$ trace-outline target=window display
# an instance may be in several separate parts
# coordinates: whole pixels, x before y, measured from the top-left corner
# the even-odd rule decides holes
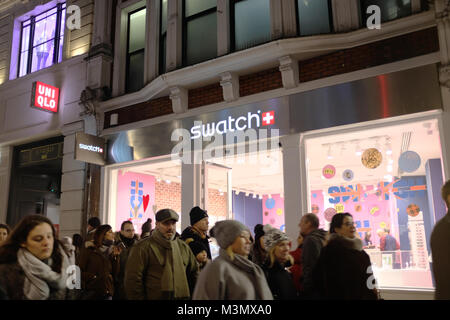
[[[322,228],[328,230],[329,224],[335,213],[348,212],[353,215],[358,235],[364,243],[365,249],[371,258],[374,272],[380,287],[410,287],[426,289],[433,289],[430,260],[430,236],[434,224],[443,213],[441,207],[434,203],[435,199],[429,195],[433,183],[438,182],[441,186],[444,179],[443,174],[440,138],[437,120],[428,120],[365,130],[356,130],[350,133],[336,134],[306,139],[307,169],[309,193],[309,209],[319,216]]]

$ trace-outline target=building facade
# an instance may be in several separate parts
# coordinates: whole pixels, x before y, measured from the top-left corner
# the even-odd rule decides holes
[[[10,195],[14,148],[45,137],[64,136],[64,146],[61,191],[60,229],[68,234],[82,228],[87,216],[96,215],[117,230],[123,220],[131,220],[137,229],[159,209],[169,206],[181,214],[180,231],[189,224],[189,209],[196,205],[207,208],[212,226],[218,220],[234,218],[243,222],[252,230],[257,223],[271,224],[286,231],[293,240],[297,238],[299,220],[304,213],[315,212],[325,230],[336,212],[352,212],[360,238],[371,237],[366,247],[385,297],[424,298],[433,296],[429,239],[433,226],[447,211],[439,195],[439,188],[450,176],[449,84],[448,9],[445,1],[293,0],[106,0],[97,2],[80,1],[82,28],[70,31],[64,41],[62,63],[17,79],[10,71],[15,58],[10,32],[6,32],[3,65],[0,105],[3,118],[2,149],[2,188]],[[103,137],[108,143],[108,156],[97,180],[98,167],[73,160],[75,132],[85,132]],[[28,108],[33,81],[41,81],[61,88],[61,113],[39,120]],[[0,20],[1,30],[11,30],[19,16],[34,9],[20,10],[11,1],[1,12],[6,12]],[[382,251],[378,230],[389,230],[399,243],[399,250]],[[11,110],[22,105],[30,121],[22,124]],[[371,5],[378,5],[381,28],[372,28],[369,22],[376,21]]]

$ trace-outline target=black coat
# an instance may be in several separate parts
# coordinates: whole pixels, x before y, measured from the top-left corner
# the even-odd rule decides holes
[[[322,249],[320,257],[314,272],[314,282],[320,293],[320,297],[324,299],[345,300],[376,300],[377,296],[373,288],[369,288],[368,284],[373,284],[373,274],[369,268],[371,264],[370,258],[362,248],[362,241],[356,238],[352,240],[332,233],[329,243]]]
[[[208,259],[212,259],[209,243],[209,238],[207,235],[203,236],[197,231],[192,227],[187,227],[182,233],[180,237],[180,239],[184,241],[188,244],[193,241],[198,242],[200,242],[205,247],[207,254]]]
[[[268,262],[263,267],[264,272],[270,289],[275,300],[293,300],[298,299],[297,291],[293,281],[292,275],[286,270],[284,266],[280,265],[280,263],[276,262],[270,269]]]

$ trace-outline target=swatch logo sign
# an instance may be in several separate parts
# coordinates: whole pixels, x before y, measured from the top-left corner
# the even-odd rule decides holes
[[[246,116],[242,116],[237,119],[231,116],[227,117],[229,118],[221,121],[217,123],[216,122],[204,124],[200,121],[195,121],[194,124],[195,124],[190,130],[192,140],[198,139],[202,137],[209,137],[217,135],[221,135],[226,134],[230,132],[240,131],[244,131],[248,129],[259,128],[263,126],[267,126],[275,124],[275,111],[271,111],[262,113],[259,109],[257,113],[248,112]]]
[[[79,148],[85,150],[93,152],[102,153],[103,153],[103,148],[96,146],[83,144],[79,144]]]

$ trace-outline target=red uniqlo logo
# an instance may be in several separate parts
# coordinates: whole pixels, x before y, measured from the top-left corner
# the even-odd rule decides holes
[[[51,86],[47,84],[38,81],[33,84],[33,96],[34,98],[32,102],[32,106],[40,109],[56,113],[58,112],[59,96],[59,88]]]
[[[275,112],[273,111],[269,111],[271,112],[266,112],[262,114],[262,122],[263,126],[266,126],[275,124]]]

